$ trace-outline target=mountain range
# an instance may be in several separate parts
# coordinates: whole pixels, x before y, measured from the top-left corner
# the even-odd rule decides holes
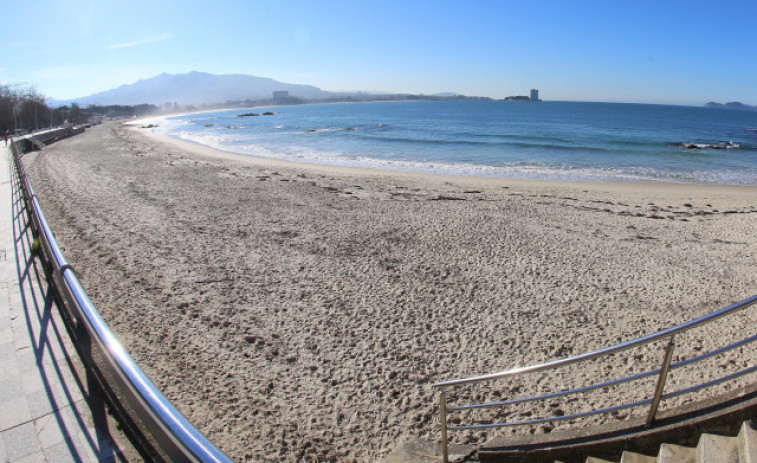
[[[170,74],[164,73],[154,77],[123,85],[113,89],[69,100],[50,99],[47,103],[56,106],[63,105],[75,102],[81,106],[98,105],[135,105],[145,103],[159,105],[176,102],[181,105],[197,105],[219,103],[233,101],[271,99],[273,91],[288,91],[291,97],[310,100],[318,100],[332,98],[343,95],[322,90],[316,86],[284,83],[272,79],[239,74],[217,75],[194,71],[183,74]]]
[[[326,91],[311,85],[293,84],[280,82],[273,79],[240,74],[218,75],[194,71],[183,74],[162,74],[91,95],[67,100],[47,99],[47,104],[54,107],[76,103],[83,108],[92,105],[129,105],[152,104],[158,106],[175,103],[182,106],[199,106],[203,105],[222,106],[231,103],[257,104],[273,101],[273,92],[280,91],[288,92],[288,102],[293,103],[313,101],[367,101],[405,99],[437,100],[442,99],[479,99],[483,97],[468,97],[454,93],[441,93],[430,95],[397,94],[386,92],[336,92]]]

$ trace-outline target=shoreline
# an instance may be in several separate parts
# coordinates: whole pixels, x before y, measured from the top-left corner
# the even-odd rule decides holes
[[[486,129],[483,148],[469,147],[467,137],[457,139],[452,132],[442,138],[450,142],[440,150],[428,143],[394,145],[394,136],[419,142],[426,138],[402,134],[406,123],[381,112],[376,114],[389,128],[375,133],[369,119],[349,122],[357,127],[340,127],[339,122],[318,118],[316,122],[294,116],[279,108],[283,115],[280,122],[267,122],[251,132],[250,127],[258,127],[232,117],[243,110],[227,109],[224,115],[205,121],[202,111],[194,113],[189,119],[170,120],[164,116],[153,119],[160,127],[156,131],[172,138],[202,145],[206,143],[220,150],[247,155],[331,166],[346,166],[371,169],[495,179],[517,179],[552,182],[658,184],[696,186],[700,185],[757,187],[753,162],[751,154],[755,148],[748,140],[738,140],[744,148],[721,153],[682,149],[688,140],[717,139],[718,135],[683,132],[655,141],[638,138],[639,149],[625,149],[623,143],[610,136],[563,133],[553,142],[539,142],[537,151],[532,153],[511,139],[518,140],[523,137],[511,135],[498,136]],[[529,140],[541,140],[537,128],[524,132]],[[341,135],[328,132],[354,129],[358,132]],[[324,132],[311,138],[303,133]],[[585,142],[567,142],[574,136]],[[213,127],[205,130],[197,124]]]
[[[158,134],[132,125],[137,121],[125,124],[140,134],[159,142],[168,144],[185,151],[207,156],[244,162],[259,167],[275,167],[299,169],[348,176],[380,177],[387,178],[395,177],[400,179],[433,183],[448,182],[474,187],[497,188],[513,186],[523,188],[527,187],[573,190],[601,191],[611,193],[641,194],[652,197],[674,194],[684,196],[718,195],[743,197],[747,198],[757,196],[757,185],[727,185],[676,183],[668,182],[596,181],[525,179],[419,172],[363,167],[340,166],[275,159],[262,156],[239,154],[176,138],[166,134]]]
[[[24,156],[26,169],[50,226],[97,310],[144,372],[191,422],[235,461],[377,461],[405,440],[439,438],[438,408],[432,385],[438,381],[494,372],[594,350],[681,323],[757,293],[755,220],[757,196],[741,187],[642,185],[515,181],[300,164],[230,154],[114,123],[102,125]],[[659,366],[661,350],[651,345],[633,353],[629,361],[600,364],[552,378],[568,385],[587,382],[608,372],[626,374]],[[682,357],[739,334],[752,325],[752,312],[681,340],[676,353]],[[710,370],[722,371],[735,353],[689,370],[677,370],[670,378],[671,387],[683,386]],[[610,404],[655,388],[645,383],[585,398],[594,405]],[[519,384],[501,382],[496,393],[507,396],[538,389],[550,378],[526,377]],[[453,443],[475,443],[508,436],[513,430],[480,434],[453,433]],[[587,417],[585,425],[611,423],[635,414]],[[543,433],[564,430],[564,424],[542,425],[519,432]],[[531,411],[517,408],[507,412],[517,416]],[[474,397],[489,396],[487,390],[474,390]],[[582,405],[566,403],[567,414]],[[725,384],[708,393],[728,390]]]

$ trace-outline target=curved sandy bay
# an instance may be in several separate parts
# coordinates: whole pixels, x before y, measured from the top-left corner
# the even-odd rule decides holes
[[[392,450],[400,441],[414,437],[438,438],[438,420],[432,384],[439,380],[490,372],[584,351],[655,331],[757,293],[756,250],[757,187],[565,183],[439,176],[292,164],[227,154],[109,122],[23,158],[49,222],[97,308],[137,362],[179,409],[233,459],[255,461],[303,460],[372,461]],[[742,320],[725,329],[735,333],[749,321]],[[526,385],[541,387],[545,378],[532,378]],[[710,332],[696,343],[709,344],[715,335]],[[596,371],[573,372],[579,379]],[[615,400],[611,393],[595,403]]]

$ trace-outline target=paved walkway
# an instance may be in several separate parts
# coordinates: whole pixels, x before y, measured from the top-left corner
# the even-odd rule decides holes
[[[10,147],[0,146],[0,463],[125,461],[139,458],[120,432],[116,430],[114,421],[108,417],[105,407],[90,383],[53,299],[41,265],[31,257],[32,236],[15,172],[12,168]]]

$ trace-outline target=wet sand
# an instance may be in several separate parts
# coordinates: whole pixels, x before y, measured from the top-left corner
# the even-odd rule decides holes
[[[49,223],[95,305],[139,365],[189,419],[235,461],[375,461],[409,438],[439,438],[438,412],[432,383],[549,360],[627,340],[688,320],[757,293],[757,221],[757,187],[547,182],[442,176],[305,165],[228,154],[154,135],[148,131],[107,123],[23,158]],[[567,372],[577,381],[610,370],[622,371],[658,365],[657,347],[650,346],[622,363]],[[723,332],[698,334],[688,345],[695,351],[750,325],[754,313],[718,327]],[[506,435],[509,431],[452,435],[456,441],[468,442]],[[524,378],[526,387],[546,388],[554,379]],[[526,389],[508,382],[495,396],[508,396]],[[593,404],[611,403],[621,391],[590,399]],[[683,384],[700,373],[674,375],[670,382]],[[524,432],[550,432],[560,423]],[[623,413],[594,421],[623,419]]]

